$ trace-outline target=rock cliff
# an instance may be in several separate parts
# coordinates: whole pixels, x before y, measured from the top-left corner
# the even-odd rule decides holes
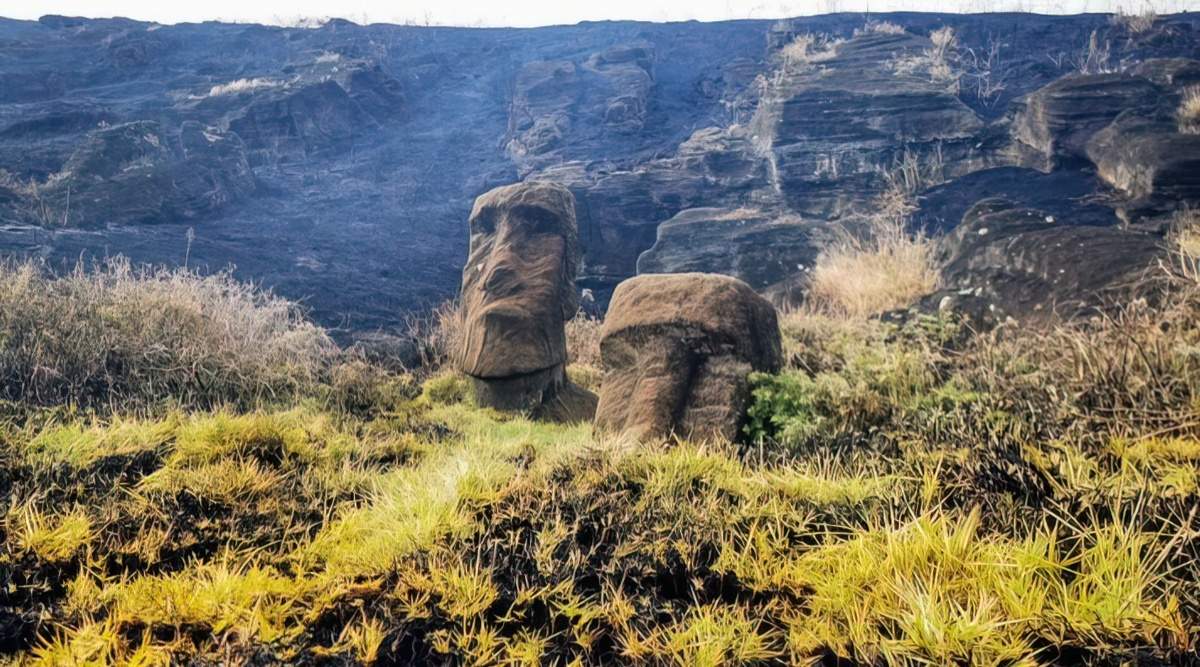
[[[583,257],[578,283],[605,302],[616,283],[638,273],[699,271],[732,274],[765,294],[793,294],[834,227],[852,226],[901,199],[913,223],[938,234],[956,229],[977,202],[1000,195],[1012,209],[1056,219],[1054,229],[1021,230],[1014,238],[1094,245],[1093,262],[1117,268],[1158,240],[1172,212],[1200,199],[1200,135],[1185,133],[1174,112],[1200,79],[1200,16],[1166,16],[1142,33],[1102,16],[846,14],[781,21],[657,24],[610,22],[532,29],[461,29],[330,22],[313,29],[211,23],[168,26],[132,21],[46,17],[36,23],[0,19],[0,253],[42,256],[58,267],[120,251],[138,261],[220,268],[235,264],[239,273],[306,302],[322,322],[357,332],[397,324],[410,312],[455,295],[468,245],[460,227],[477,195],[520,179],[558,182],[573,192]],[[1094,281],[1083,275],[1055,281],[1041,265],[1086,272],[1069,257],[1015,258],[993,238],[945,251],[953,283],[976,287],[981,275],[1003,263],[1052,292],[1038,303],[1085,301]],[[1000,308],[1019,308],[998,287],[990,293]]]

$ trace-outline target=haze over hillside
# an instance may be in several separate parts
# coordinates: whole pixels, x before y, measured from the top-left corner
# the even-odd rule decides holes
[[[753,19],[772,19],[840,13],[885,13],[898,11],[960,13],[1019,12],[1050,14],[1119,13],[1137,14],[1151,12],[1161,15],[1197,10],[1194,0],[970,0],[776,0],[771,2],[735,3],[724,0],[694,0],[690,2],[638,2],[634,0],[614,0],[604,3],[553,3],[540,0],[517,0],[500,4],[488,4],[465,0],[418,0],[398,6],[379,0],[295,0],[288,2],[272,0],[250,4],[227,0],[215,0],[201,4],[148,3],[143,0],[44,0],[36,5],[22,5],[0,9],[0,15],[31,20],[47,14],[100,18],[123,17],[169,24],[210,21],[314,26],[333,17],[364,24],[383,23],[473,27],[533,27],[574,24],[585,21],[624,20],[655,21],[715,21]]]
[[[399,323],[407,314],[455,295],[467,242],[465,223],[474,197],[497,185],[528,178],[568,184],[576,197],[584,257],[580,283],[603,301],[615,283],[640,271],[699,269],[728,273],[776,295],[790,291],[826,241],[831,223],[852,225],[874,209],[894,174],[914,169],[912,221],[936,231],[953,229],[969,206],[986,196],[1005,195],[1068,224],[1112,229],[1117,222],[1155,218],[1154,192],[1131,191],[1086,143],[1124,110],[1146,117],[1170,116],[1195,67],[1197,16],[1163,15],[1146,27],[1104,16],[844,14],[791,20],[661,24],[618,22],[549,28],[483,30],[329,22],[314,30],[211,23],[168,26],[133,21],[46,17],[37,22],[0,20],[0,238],[0,252],[46,257],[56,267],[120,252],[140,262],[238,269],[238,276],[263,282],[309,305],[323,323],[366,329]],[[935,30],[951,27],[954,42],[938,63],[928,59]],[[1170,186],[1173,197],[1193,195],[1186,179]],[[795,47],[805,34],[817,41]]]

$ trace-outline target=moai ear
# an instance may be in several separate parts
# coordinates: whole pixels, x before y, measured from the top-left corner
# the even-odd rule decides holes
[[[575,277],[570,274],[570,262],[564,259],[563,266],[563,286],[560,297],[560,304],[563,322],[569,321],[577,315],[580,307],[580,303],[578,290],[575,284]]]

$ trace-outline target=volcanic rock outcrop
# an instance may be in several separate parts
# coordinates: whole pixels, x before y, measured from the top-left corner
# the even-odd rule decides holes
[[[637,267],[638,274],[663,273],[709,272],[738,277],[760,292],[775,286],[787,277],[801,275],[813,264],[821,249],[820,241],[830,238],[833,234],[828,225],[791,216],[783,216],[752,209],[695,208],[686,210],[659,225],[656,243],[639,257]]]
[[[642,275],[623,282],[616,289],[602,330],[601,351],[605,374],[595,421],[597,428],[642,439],[667,437],[673,434],[691,440],[735,440],[743,420],[749,394],[748,375],[753,371],[777,371],[781,364],[781,343],[775,308],[740,280],[716,274],[689,273],[683,274]]]
[[[1095,134],[1087,146],[1088,155],[1096,165],[1098,175],[1127,200],[1117,205],[1118,212],[1129,221],[1135,221],[1141,216],[1185,207],[1200,201],[1200,135],[1179,133],[1175,118],[1145,118],[1130,114],[1123,114],[1107,127]]]
[[[546,183],[528,182],[497,188],[477,198],[470,219],[470,253],[463,271],[462,296],[466,325],[459,368],[472,379],[475,399],[479,405],[505,410],[530,412],[535,417],[559,421],[579,421],[590,419],[595,408],[596,396],[568,382],[565,373],[567,355],[564,323],[579,311],[575,282],[580,259],[573,196],[564,186]]]
[[[1030,165],[1043,171],[1050,171],[1063,160],[1082,159],[1088,139],[1124,111],[1152,112],[1158,104],[1161,91],[1149,79],[1120,73],[1069,75],[1031,93],[1016,103],[1012,134],[1018,145],[1032,149],[1026,160]]]
[[[186,120],[173,137],[156,121],[140,121],[101,127],[88,133],[59,170],[40,183],[33,181],[24,187],[17,207],[23,219],[49,226],[96,226],[106,224],[126,224],[176,222],[210,214],[253,193],[257,185],[240,137]]]
[[[901,14],[865,16],[845,13],[783,20],[673,23],[598,22],[533,29],[464,29],[330,21],[312,29],[215,23],[164,25],[129,20],[46,17],[38,21],[0,20],[0,255],[36,255],[57,266],[119,253],[138,263],[224,267],[308,305],[313,319],[351,333],[402,328],[409,313],[451,297],[460,285],[468,238],[458,232],[477,194],[516,180],[560,182],[574,194],[580,249],[579,287],[590,288],[601,312],[616,285],[639,272],[705,271],[737,277],[764,294],[803,299],[804,267],[832,228],[856,229],[889,204],[903,205],[914,227],[939,235],[954,229],[975,202],[998,195],[1089,231],[1119,224],[1164,235],[1178,210],[1200,206],[1195,125],[1180,110],[1200,83],[1200,14],[1163,15],[1137,35],[1104,15]]]
[[[1122,301],[1144,285],[1144,275],[1164,253],[1161,237],[1113,226],[1074,225],[1037,210],[1019,207],[1004,199],[994,198],[980,201],[966,213],[960,226],[941,240],[942,276],[946,290],[937,297],[945,305],[944,296],[971,297],[972,308],[978,310],[980,298],[986,300],[988,310],[1001,318],[1008,315],[1030,319],[1052,315],[1073,316],[1110,302]]]

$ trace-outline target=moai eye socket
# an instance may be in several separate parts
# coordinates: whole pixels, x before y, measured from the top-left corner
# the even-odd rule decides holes
[[[549,233],[557,233],[561,227],[558,217],[551,212],[537,206],[518,206],[512,212],[512,216],[521,221],[522,226],[530,233],[538,234]]]
[[[488,207],[479,211],[470,221],[470,230],[472,234],[489,234],[495,232],[496,220],[498,216],[495,208]]]

